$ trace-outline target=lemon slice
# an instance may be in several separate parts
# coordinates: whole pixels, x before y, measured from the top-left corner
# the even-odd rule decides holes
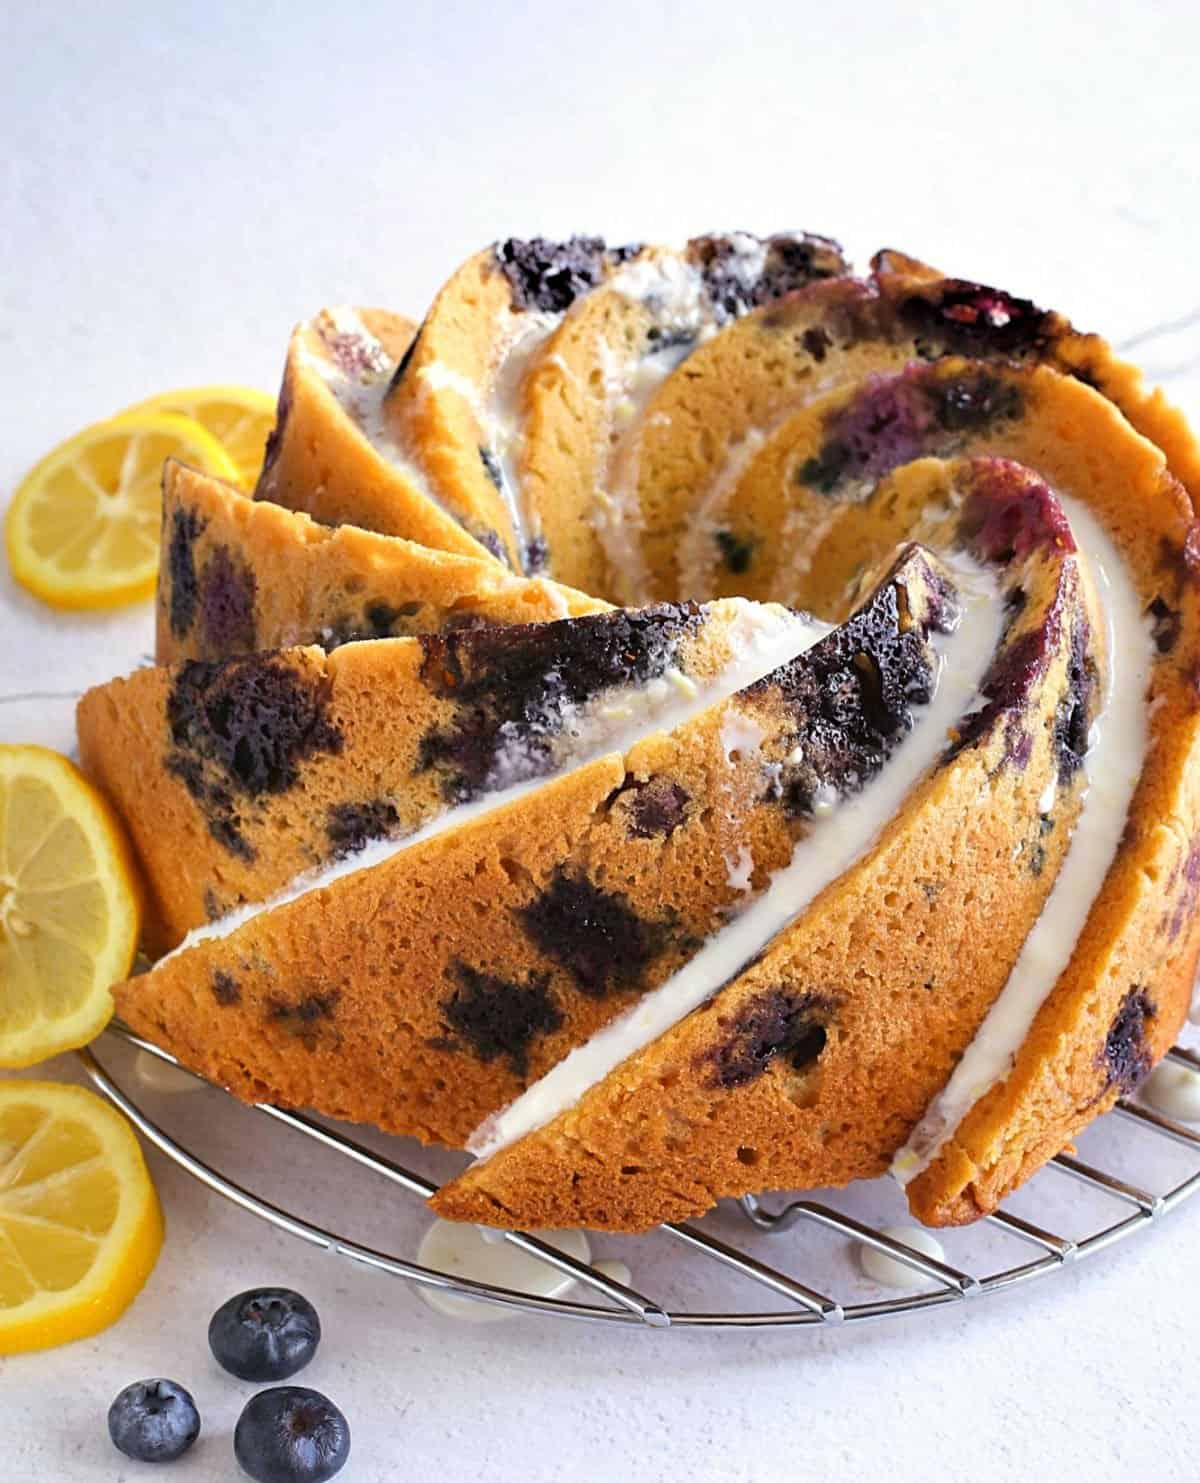
[[[99,1033],[112,1015],[111,984],[127,976],[134,958],[140,926],[141,900],[130,852],[119,823],[104,799],[64,757],[41,747],[0,745],[0,1066],[25,1067],[64,1050],[82,1045]]]
[[[162,1211],[136,1138],[126,1121],[99,1097],[76,1086],[10,1079],[0,1083],[0,1355],[53,1346],[96,1333],[117,1319],[142,1287],[157,1259],[163,1236]]]
[[[258,389],[234,385],[213,385],[165,392],[147,399],[127,411],[132,412],[163,412],[183,415],[201,424],[218,440],[236,468],[235,482],[246,492],[253,488],[261,471],[267,441],[276,421],[276,398]]]
[[[154,412],[135,412],[89,427],[53,450],[23,479],[9,507],[5,525],[9,561],[17,581],[44,601],[63,608],[110,607],[152,594],[158,566],[161,511],[160,488],[163,460],[173,456],[223,478],[236,478],[237,468],[213,435],[199,423],[180,416]]]

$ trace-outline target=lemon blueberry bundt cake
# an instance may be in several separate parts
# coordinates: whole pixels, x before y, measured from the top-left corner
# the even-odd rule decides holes
[[[434,1199],[441,1214],[488,1224],[642,1229],[750,1191],[841,1183],[893,1169],[920,1219],[944,1225],[984,1214],[1151,1069],[1185,1017],[1200,943],[1200,538],[1188,492],[1200,496],[1200,456],[1182,419],[1099,339],[1027,301],[882,252],[860,280],[827,238],[733,234],[670,249],[508,240],[475,256],[448,281],[419,330],[383,311],[324,311],[294,333],[267,462],[253,500],[179,466],[166,472],[157,667],[97,688],[79,707],[81,754],[127,820],[149,882],[148,949],[167,956],[115,992],[127,1022],[239,1096],[313,1108],[471,1151],[476,1161]]]

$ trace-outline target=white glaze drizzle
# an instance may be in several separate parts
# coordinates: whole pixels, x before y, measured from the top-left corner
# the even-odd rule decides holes
[[[648,735],[674,729],[705,709],[751,684],[816,644],[829,631],[828,624],[777,607],[736,600],[737,611],[724,630],[731,656],[718,675],[699,683],[673,667],[662,677],[637,686],[611,688],[574,712],[560,711],[552,742],[555,767],[517,782],[526,753],[523,736],[514,734],[508,747],[498,752],[492,779],[497,790],[468,803],[449,808],[406,837],[372,840],[359,850],[297,877],[267,900],[242,905],[213,922],[194,927],[162,963],[206,941],[224,938],[263,912],[273,910],[357,872],[377,866],[421,842],[503,807],[568,771],[611,752],[624,752]]]
[[[650,585],[639,538],[642,526],[638,501],[638,441],[646,406],[664,381],[716,328],[699,271],[678,255],[646,257],[622,268],[610,282],[615,292],[647,309],[657,327],[667,332],[667,344],[649,353],[619,354],[602,341],[598,349],[603,370],[606,411],[601,481],[596,491],[595,527],[605,552],[611,577],[624,603],[639,602]]]
[[[1183,1122],[1200,1122],[1200,1071],[1173,1061],[1160,1062],[1140,1089],[1140,1096],[1165,1115]]]
[[[995,577],[965,556],[948,559],[958,581],[963,617],[953,636],[935,638],[941,668],[932,701],[918,712],[914,726],[879,774],[857,793],[817,811],[808,834],[799,843],[789,864],[774,873],[765,889],[734,920],[711,937],[689,962],[625,1012],[575,1049],[506,1108],[485,1120],[472,1134],[467,1148],[482,1160],[566,1111],[612,1070],[698,1008],[806,909],[817,895],[868,851],[908,794],[944,750],[948,733],[977,693],[1001,636],[1002,616]]]
[[[437,508],[457,519],[440,498],[422,469],[392,436],[385,414],[384,406],[395,365],[382,343],[370,331],[352,307],[340,306],[323,311],[312,323],[313,332],[324,341],[319,319],[327,318],[337,334],[358,338],[371,362],[366,376],[353,377],[339,365],[333,355],[316,355],[301,343],[299,353],[301,360],[315,371],[343,410],[381,458],[392,465],[426,498]]]
[[[416,1259],[421,1265],[457,1277],[546,1298],[562,1298],[574,1287],[576,1279],[503,1239],[502,1233],[467,1224],[436,1219],[422,1236]],[[519,1309],[470,1298],[427,1284],[420,1284],[417,1289],[428,1306],[449,1317],[473,1323],[487,1324],[518,1316]],[[584,1265],[590,1261],[590,1242],[582,1230],[547,1231],[537,1230],[529,1233]]]
[[[1092,573],[1107,630],[1108,682],[1083,765],[1085,794],[1067,852],[1053,886],[1002,989],[950,1077],[893,1160],[891,1173],[903,1186],[928,1167],[977,1101],[1007,1076],[1037,1014],[1068,963],[1117,850],[1144,760],[1148,737],[1146,694],[1155,651],[1140,597],[1109,534],[1096,517],[1077,499],[1059,495],[1081,552]]]
[[[859,1245],[859,1263],[865,1275],[877,1283],[899,1290],[915,1291],[930,1285],[936,1285],[933,1279],[889,1254],[863,1243]],[[917,1227],[901,1226],[883,1228],[880,1233],[919,1254],[941,1262],[945,1262],[945,1253],[941,1244],[931,1232]]]

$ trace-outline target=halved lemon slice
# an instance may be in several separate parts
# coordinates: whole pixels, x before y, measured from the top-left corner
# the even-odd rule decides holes
[[[110,985],[128,975],[135,955],[141,920],[141,898],[130,850],[119,823],[106,801],[64,757],[41,747],[0,745],[0,1066],[26,1067],[64,1050],[82,1045],[99,1033],[113,1013]]]
[[[6,542],[15,579],[44,601],[63,608],[109,607],[149,596],[153,592],[159,559],[161,470],[165,458],[176,457],[220,478],[235,478],[238,470],[215,437],[199,423],[180,416],[155,412],[134,412],[91,426],[57,447],[28,474],[15,493],[6,517]]]
[[[236,468],[235,482],[245,491],[252,490],[261,471],[267,441],[276,421],[276,398],[256,388],[222,384],[168,391],[149,398],[127,410],[131,412],[163,412],[183,415],[201,424],[219,441]]]
[[[139,1145],[128,1123],[96,1094],[71,1085],[14,1079],[0,1082],[0,1355],[44,1348],[94,1334],[117,1319],[144,1284],[157,1259],[164,1233],[161,1209]]]

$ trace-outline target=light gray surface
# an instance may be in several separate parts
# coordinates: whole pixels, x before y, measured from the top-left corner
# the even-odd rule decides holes
[[[1199,307],[1200,186],[1193,70],[1200,31],[1191,5],[975,6],[536,5],[358,5],[338,21],[327,4],[168,6],[0,4],[0,138],[0,428],[0,487],[5,491],[54,440],[150,391],[223,378],[273,387],[290,323],[324,302],[378,302],[418,314],[450,266],[492,236],[598,230],[614,238],[674,239],[705,228],[802,226],[840,236],[859,262],[886,243],[1039,298],[1120,340]],[[1197,1209],[1065,1278],[980,1308],[851,1332],[781,1336],[606,1333],[523,1320],[479,1330],[434,1316],[413,1294],[304,1250],[221,1205],[154,1159],[171,1229],[161,1263],[130,1316],[102,1337],[53,1353],[0,1362],[0,1436],[9,1480],[96,1480],[150,1476],[110,1450],[102,1428],[106,1403],[127,1379],[165,1371],[194,1387],[205,1415],[205,1440],[170,1476],[198,1480],[234,1476],[228,1436],[246,1387],[218,1375],[203,1345],[207,1315],[232,1290],[260,1281],[295,1283],[320,1305],[329,1337],[308,1379],[341,1402],[356,1431],[348,1480],[775,1478],[1176,1479],[1196,1474]],[[108,617],[54,617],[14,589],[4,573],[0,694],[70,691],[127,666],[151,646],[148,608]],[[1138,353],[1200,411],[1200,331],[1194,326],[1151,340]],[[375,1195],[322,1171],[309,1209],[387,1230],[389,1209]],[[38,700],[0,714],[3,739],[66,737],[67,706]],[[258,1168],[294,1158],[292,1144],[253,1145],[222,1117],[208,1130],[232,1165]]]

